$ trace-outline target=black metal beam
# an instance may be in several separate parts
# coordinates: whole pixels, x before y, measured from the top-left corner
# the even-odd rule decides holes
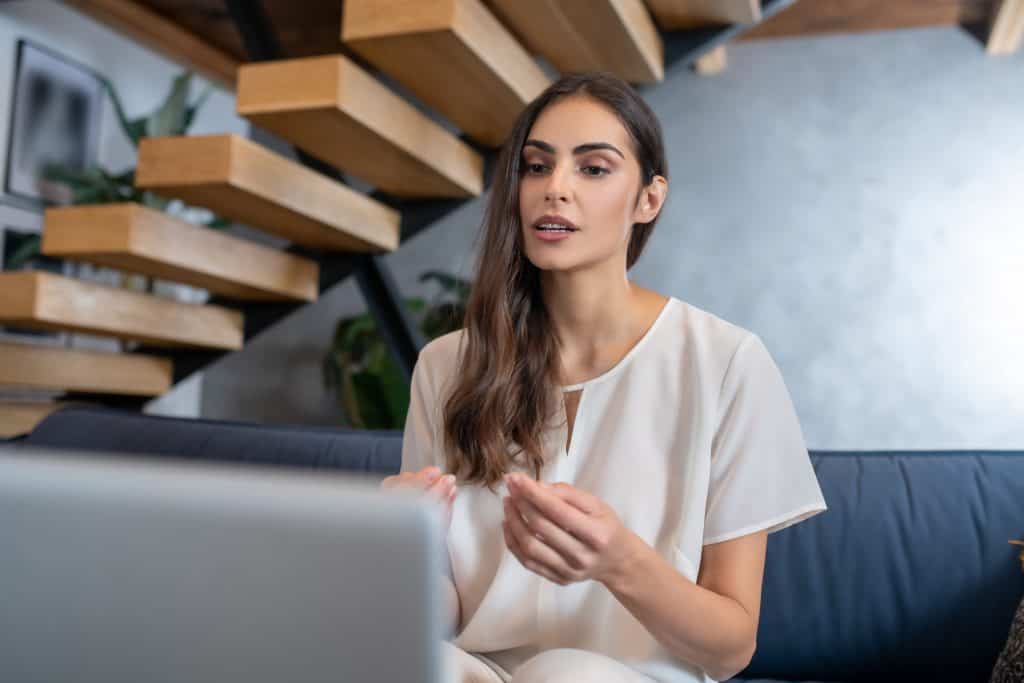
[[[691,65],[699,58],[717,47],[728,42],[757,24],[736,24],[694,29],[667,31],[659,28],[664,47],[664,59],[666,71],[677,63]],[[797,0],[761,0],[762,22],[795,3]]]

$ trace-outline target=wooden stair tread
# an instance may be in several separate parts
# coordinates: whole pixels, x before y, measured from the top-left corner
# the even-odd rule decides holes
[[[330,56],[247,64],[239,70],[237,113],[315,156],[393,195],[407,197],[465,197],[479,195],[483,189],[483,158],[470,147],[380,83],[344,56]]]
[[[0,438],[10,438],[31,432],[35,426],[51,413],[67,404],[56,402],[32,402],[0,401]]]
[[[169,390],[172,384],[172,362],[168,359],[138,354],[110,353],[5,343],[0,343],[0,385],[38,389],[48,389],[87,393],[142,396],[158,396]]]
[[[41,252],[52,257],[74,259],[200,287],[219,294],[246,299],[314,301],[318,296],[319,270],[316,262],[205,228],[192,225],[161,212],[135,203],[73,206],[46,210]]]
[[[664,75],[664,48],[656,26],[642,0],[591,0],[586,3],[566,3],[555,0],[486,0],[494,12],[531,52],[541,55],[561,73],[595,70],[611,72],[632,83],[649,83],[661,81]]]
[[[279,235],[297,244],[316,248],[365,252],[392,251],[398,247],[400,236],[400,213],[329,178],[234,134],[158,137],[142,138],[139,147],[136,185],[164,196],[178,197],[188,203],[208,208],[219,214],[258,229]]]
[[[762,19],[760,0],[645,0],[658,25],[667,30],[674,30],[726,24],[754,24]]]
[[[73,331],[145,342],[157,345],[186,346],[236,350],[243,346],[243,316],[238,312],[217,306],[189,304],[37,271],[0,273],[0,323],[40,329]]]
[[[502,144],[521,110],[550,84],[550,80],[524,48],[479,0],[451,0],[447,2],[423,2],[419,0],[348,0],[344,3],[341,37],[347,46],[447,118],[471,137],[486,145],[497,146]]]
[[[1007,55],[1015,53],[1024,42],[1024,0],[1001,0],[1001,2],[994,6],[990,32],[986,43],[986,51],[992,55]]]

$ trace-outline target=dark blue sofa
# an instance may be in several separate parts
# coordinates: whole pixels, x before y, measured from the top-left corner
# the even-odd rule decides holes
[[[830,510],[769,537],[757,653],[739,679],[760,681],[987,682],[1024,589],[1017,549],[1007,541],[1024,537],[1024,451],[856,452],[811,452],[811,457]],[[382,477],[399,469],[402,432],[378,432],[176,419],[89,408],[67,408],[48,417],[22,440],[23,444],[311,468],[343,469]]]

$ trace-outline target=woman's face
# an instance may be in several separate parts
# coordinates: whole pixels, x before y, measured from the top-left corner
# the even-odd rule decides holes
[[[624,263],[632,226],[636,222],[647,222],[654,216],[645,211],[643,197],[638,208],[636,201],[641,182],[640,169],[628,133],[614,114],[596,101],[584,96],[574,96],[559,101],[545,109],[534,122],[521,151],[521,172],[519,180],[519,206],[526,257],[541,270],[571,270],[609,261]],[[571,222],[577,230],[570,232],[541,232],[536,225],[545,222],[544,216],[560,218]]]

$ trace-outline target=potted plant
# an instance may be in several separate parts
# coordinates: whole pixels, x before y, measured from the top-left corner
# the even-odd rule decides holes
[[[336,325],[331,345],[323,361],[323,380],[325,388],[335,393],[347,426],[366,429],[403,429],[408,408],[409,386],[377,330],[375,321],[369,313],[340,319]],[[469,282],[439,271],[426,271],[419,277],[420,282],[435,281],[441,289],[429,302],[417,297],[405,299],[403,303],[418,320],[418,326],[426,339],[430,340],[462,327],[470,286]]]

